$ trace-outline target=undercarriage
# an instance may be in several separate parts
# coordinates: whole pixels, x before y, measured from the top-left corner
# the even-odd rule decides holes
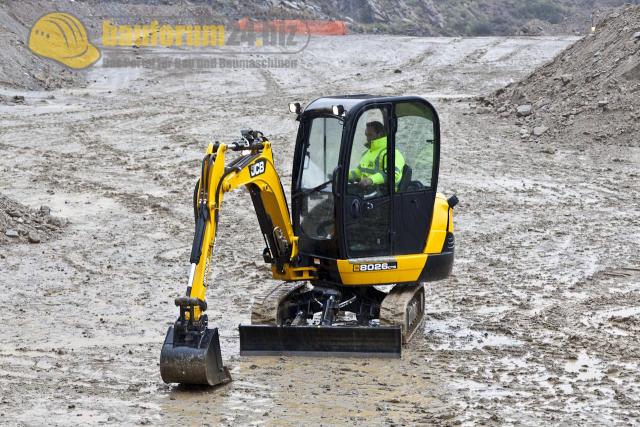
[[[369,355],[399,357],[402,343],[407,343],[419,328],[424,318],[424,286],[420,283],[415,284],[395,285],[388,293],[373,286],[352,287],[338,286],[326,283],[282,283],[263,296],[256,299],[252,309],[252,326],[241,326],[241,354],[305,354],[314,355],[322,353],[341,354],[348,356]]]

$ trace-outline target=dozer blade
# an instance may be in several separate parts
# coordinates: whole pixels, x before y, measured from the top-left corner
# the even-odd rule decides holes
[[[174,329],[172,325],[168,330],[161,352],[160,361],[161,377],[165,383],[172,383],[214,386],[220,384],[230,382],[231,378],[227,369],[223,366],[218,332],[217,328],[206,330],[199,342],[193,343],[174,343]]]
[[[382,327],[305,326],[244,325],[240,325],[240,354],[245,356],[262,355],[332,356],[343,357],[364,357],[401,358],[402,333],[400,326]]]

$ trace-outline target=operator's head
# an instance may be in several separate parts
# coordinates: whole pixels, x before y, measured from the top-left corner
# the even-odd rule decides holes
[[[384,126],[381,122],[377,121],[371,121],[366,124],[365,133],[367,141],[366,146],[368,147],[373,140],[383,137],[385,134]]]

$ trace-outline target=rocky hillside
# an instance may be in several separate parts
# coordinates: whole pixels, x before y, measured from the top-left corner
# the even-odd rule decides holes
[[[33,89],[54,89],[74,83],[80,80],[79,74],[52,61],[42,59],[32,54],[28,48],[28,36],[30,28],[33,22],[29,20],[25,21],[16,16],[13,9],[17,8],[17,4],[7,4],[3,2],[0,6],[0,86]],[[0,103],[21,103],[20,98],[15,99],[0,95]]]
[[[595,33],[580,40],[557,56],[554,60],[537,70],[524,80],[500,90],[484,102],[493,106],[504,117],[512,117],[522,125],[522,138],[540,138],[552,141],[560,138],[585,142],[595,141],[610,144],[640,146],[640,17],[640,6],[629,6],[608,16],[601,24]]]
[[[350,32],[399,34],[427,36],[530,35],[549,34],[586,33],[590,26],[589,20],[595,10],[596,19],[604,14],[603,10],[623,4],[625,0],[450,0],[445,2],[433,0],[248,0],[179,0],[171,2],[164,0],[3,0],[0,4],[0,87],[36,89],[49,89],[83,83],[84,73],[69,70],[50,60],[40,58],[30,53],[26,45],[30,28],[37,19],[49,11],[69,12],[81,18],[93,38],[100,37],[102,19],[120,19],[132,22],[145,22],[157,18],[186,22],[198,19],[202,22],[215,22],[232,23],[243,17],[259,19],[301,18],[308,19],[334,19],[348,21]],[[12,102],[5,97],[0,102]]]
[[[314,0],[308,1],[292,0],[286,1],[273,0],[265,2],[232,2],[241,14],[259,13],[274,16],[306,17],[328,19],[344,19],[351,23],[352,30],[359,32],[385,33],[430,36],[463,36],[557,34],[583,34],[589,30],[592,15],[595,20],[602,16],[607,9],[625,4],[625,0],[451,0],[444,1],[428,0]],[[256,3],[261,3],[263,7],[257,7]]]

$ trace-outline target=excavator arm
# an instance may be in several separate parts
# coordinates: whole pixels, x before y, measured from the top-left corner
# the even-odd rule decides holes
[[[245,186],[251,196],[266,245],[263,255],[266,262],[271,263],[274,278],[286,280],[308,280],[313,278],[314,269],[309,267],[295,267],[295,261],[298,255],[298,238],[294,235],[286,199],[280,178],[274,166],[271,144],[266,138],[256,135],[256,139],[251,138],[229,144],[210,144],[202,164],[202,172],[194,199],[194,207],[196,215],[196,227],[190,260],[191,268],[187,293],[190,298],[204,302],[207,288],[218,221],[223,200],[225,194],[241,186]],[[228,151],[250,151],[226,165],[225,157]],[[194,321],[198,319],[201,311],[199,305],[194,312]]]
[[[250,193],[266,245],[263,255],[266,262],[271,263],[273,278],[290,281],[314,279],[314,267],[297,267],[298,239],[294,234],[286,199],[280,178],[274,166],[271,144],[260,132],[246,130],[241,140],[228,144],[209,144],[201,165],[201,175],[194,195],[195,231],[190,260],[191,265],[186,295],[174,301],[181,311],[175,324],[169,328],[161,354],[161,375],[165,382],[213,385],[229,381],[229,374],[222,364],[217,329],[209,329],[206,312],[207,305],[205,297],[208,287],[218,221],[225,193],[244,185]],[[239,151],[244,153],[226,165],[226,154],[230,151]]]

